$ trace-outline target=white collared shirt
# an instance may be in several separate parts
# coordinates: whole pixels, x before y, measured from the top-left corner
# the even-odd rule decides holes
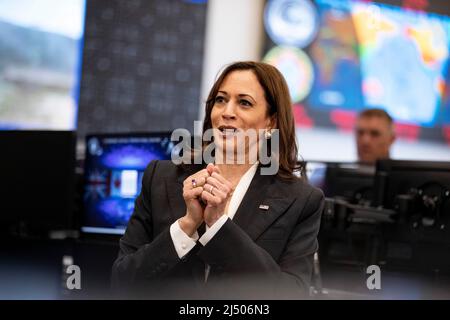
[[[210,227],[206,226],[206,231],[199,240],[197,230],[191,238],[181,229],[177,219],[170,227],[170,234],[175,248],[179,258],[183,257],[195,246],[197,241],[198,241],[204,246],[211,240],[226,222],[228,218],[232,220],[245,194],[246,193],[258,167],[258,162],[255,162],[241,178],[234,191],[228,207],[228,211],[224,214]]]

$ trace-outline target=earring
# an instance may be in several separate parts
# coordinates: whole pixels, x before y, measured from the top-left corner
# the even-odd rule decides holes
[[[270,130],[266,130],[265,133],[265,137],[266,139],[270,139],[271,137],[271,130],[269,129]]]

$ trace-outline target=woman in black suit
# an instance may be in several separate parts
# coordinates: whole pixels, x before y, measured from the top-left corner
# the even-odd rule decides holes
[[[213,128],[213,142],[204,144],[204,150],[213,145],[216,157],[199,165],[175,164],[170,161],[153,161],[146,170],[142,182],[142,190],[124,236],[120,241],[120,253],[113,267],[113,287],[124,297],[199,299],[203,298],[252,299],[293,299],[305,297],[309,290],[314,254],[318,250],[317,237],[323,205],[323,193],[295,175],[294,171],[298,170],[294,119],[287,85],[280,72],[268,64],[256,62],[238,62],[228,66],[219,77],[210,91],[206,105],[203,133]],[[268,175],[259,152],[263,143],[276,145],[270,154],[271,168],[276,164],[276,171]],[[237,135],[252,131],[257,133],[256,139],[238,140]],[[239,155],[245,155],[244,162],[237,161]]]

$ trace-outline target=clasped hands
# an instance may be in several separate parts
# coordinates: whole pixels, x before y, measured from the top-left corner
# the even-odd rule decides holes
[[[186,204],[186,214],[178,220],[180,226],[183,231],[191,237],[204,221],[210,228],[225,212],[225,208],[228,201],[232,194],[233,188],[231,183],[223,177],[219,168],[211,163],[206,168],[188,177],[183,183],[183,197]]]

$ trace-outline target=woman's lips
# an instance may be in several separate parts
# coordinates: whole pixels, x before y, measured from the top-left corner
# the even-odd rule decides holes
[[[226,129],[222,131],[221,132],[222,135],[227,137],[234,136],[235,136],[235,135],[237,131],[233,129]]]
[[[225,139],[231,138],[236,136],[239,131],[236,127],[230,126],[220,126],[217,128],[221,137],[222,135],[222,138],[227,138]]]

